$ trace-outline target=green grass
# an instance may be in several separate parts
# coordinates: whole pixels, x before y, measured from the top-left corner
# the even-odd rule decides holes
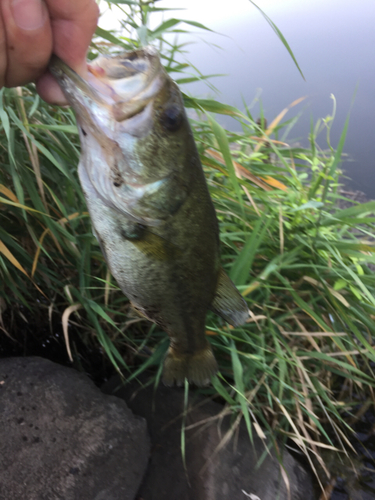
[[[226,403],[228,411],[245,419],[250,434],[265,434],[273,440],[291,440],[308,458],[313,468],[321,462],[321,448],[349,451],[352,427],[361,415],[361,408],[373,406],[374,371],[375,295],[374,255],[375,201],[340,210],[340,161],[347,131],[347,122],[335,150],[328,140],[333,117],[326,117],[311,127],[308,149],[295,144],[287,137],[295,119],[283,121],[289,108],[285,109],[264,131],[247,109],[243,112],[214,100],[198,99],[185,95],[185,105],[198,111],[192,126],[220,223],[223,265],[248,302],[251,312],[250,321],[242,327],[232,328],[212,314],[207,317],[207,331],[220,366],[220,373],[203,392],[211,396],[217,395]],[[132,314],[128,302],[111,278],[92,232],[83,195],[77,177],[79,142],[73,114],[70,109],[49,106],[42,102],[31,85],[21,89],[2,89],[0,95],[0,162],[0,301],[17,315],[27,308],[33,315],[37,309],[47,319],[52,313],[63,321],[68,347],[69,325],[73,320],[84,341],[98,342],[115,367],[130,380],[147,368],[154,367],[157,382],[168,342],[164,333],[158,328]],[[98,50],[116,51],[119,46],[129,48],[145,40],[160,40],[169,32],[181,31],[181,24],[173,18],[151,32],[144,28],[154,4],[144,4],[140,13],[138,4],[122,2],[126,17],[124,36],[99,30],[89,57],[93,58]],[[160,44],[165,65],[177,81],[193,69],[178,60],[182,46],[163,40]],[[217,115],[221,113],[231,115],[241,122],[242,134],[224,130]],[[327,133],[327,150],[321,151],[317,144],[317,135]]]

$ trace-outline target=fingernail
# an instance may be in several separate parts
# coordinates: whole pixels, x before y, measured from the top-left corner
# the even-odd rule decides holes
[[[24,30],[34,30],[40,28],[44,23],[46,18],[45,15],[45,8],[43,4],[42,0],[12,0],[12,9],[13,17],[15,22],[18,27]]]

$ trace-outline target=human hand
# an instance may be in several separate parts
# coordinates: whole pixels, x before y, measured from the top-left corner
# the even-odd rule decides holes
[[[52,103],[65,104],[66,100],[54,78],[46,70],[50,58],[53,52],[82,76],[87,71],[86,58],[86,53],[97,23],[99,11],[94,0],[0,0],[0,87],[12,87],[36,81],[37,90],[43,99]]]

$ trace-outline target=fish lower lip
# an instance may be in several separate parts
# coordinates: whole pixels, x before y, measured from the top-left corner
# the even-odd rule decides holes
[[[65,88],[64,81],[69,80],[75,84],[76,88],[94,100],[98,102],[102,102],[103,101],[99,94],[92,87],[88,82],[77,73],[68,65],[64,61],[54,54],[53,54],[48,65],[48,68],[51,73],[57,80],[62,88]]]
[[[75,81],[84,82],[83,78],[82,78],[69,66],[61,59],[57,55],[53,54],[49,62],[48,67],[50,71],[59,81],[62,77],[66,76],[70,78]]]

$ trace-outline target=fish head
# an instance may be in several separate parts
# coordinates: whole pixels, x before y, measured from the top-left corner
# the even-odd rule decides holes
[[[193,173],[188,164],[198,155],[188,120],[186,115],[180,90],[162,66],[159,55],[154,48],[149,47],[113,56],[100,56],[88,65],[88,73],[83,79],[56,56],[51,59],[50,70],[56,78],[68,101],[75,111],[79,128],[82,147],[81,163],[91,184],[103,201],[142,222],[163,220],[177,211],[187,196]]]

